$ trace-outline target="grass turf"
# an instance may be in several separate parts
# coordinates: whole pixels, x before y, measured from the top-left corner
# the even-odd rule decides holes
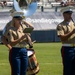
[[[61,43],[35,43],[34,45],[34,49],[36,53],[35,52],[36,56],[36,57],[40,67],[40,70],[38,74],[36,75],[62,75],[62,63],[60,51],[61,45]],[[3,45],[0,45],[0,75],[10,75],[11,71],[10,70],[10,65],[8,59],[9,53],[8,48]]]

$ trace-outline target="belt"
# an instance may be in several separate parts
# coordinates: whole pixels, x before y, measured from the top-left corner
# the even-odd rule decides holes
[[[75,44],[62,44],[62,46],[71,47],[75,47]]]

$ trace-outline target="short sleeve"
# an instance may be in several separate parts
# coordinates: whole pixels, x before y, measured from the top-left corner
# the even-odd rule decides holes
[[[62,25],[58,25],[57,28],[57,34],[58,36],[63,35],[64,35],[64,31]]]
[[[8,22],[3,30],[2,34],[5,36],[6,36],[8,31],[9,24]]]
[[[3,36],[7,37],[7,35],[8,31],[11,26],[11,22],[12,21],[8,22],[3,30],[3,33],[2,31]]]
[[[6,26],[3,30],[2,34],[4,35],[6,31]]]
[[[8,36],[8,41],[10,42],[14,40],[13,33],[14,32],[10,29],[7,34]]]
[[[6,26],[3,30],[2,35],[3,33],[3,37],[4,35],[7,39],[8,35],[8,29],[7,31]]]

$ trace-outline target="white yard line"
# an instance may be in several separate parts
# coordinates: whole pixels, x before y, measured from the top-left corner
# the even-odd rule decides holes
[[[62,65],[62,63],[38,63],[41,65],[52,65],[50,64],[58,65]],[[9,65],[9,63],[0,63],[0,66],[5,65]]]

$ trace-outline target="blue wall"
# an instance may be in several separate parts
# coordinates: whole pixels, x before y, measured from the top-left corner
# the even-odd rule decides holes
[[[42,30],[38,31],[33,31],[31,34],[31,36],[32,40],[36,40],[36,42],[59,42],[60,40],[58,36],[57,35],[56,30],[45,30],[41,31]]]

